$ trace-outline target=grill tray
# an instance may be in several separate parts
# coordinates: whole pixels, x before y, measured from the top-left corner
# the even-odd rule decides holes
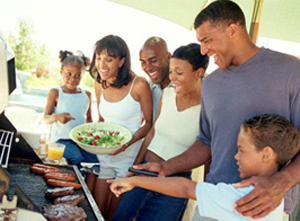
[[[28,197],[33,205],[33,208],[28,208],[28,209],[35,210],[34,206],[37,208],[38,212],[43,213],[44,206],[54,203],[52,199],[45,198],[45,192],[48,188],[52,188],[47,186],[46,182],[42,175],[34,174],[30,172],[30,164],[24,164],[10,163],[7,169],[6,169],[10,176],[20,188],[24,194]],[[86,220],[92,221],[97,220],[86,198],[78,205],[85,210],[87,216]],[[71,167],[59,167],[60,171],[66,173],[74,173],[73,168]],[[73,194],[79,194],[84,195],[84,193],[81,188],[81,190],[75,190]],[[30,207],[30,203],[26,206]],[[76,182],[79,183],[78,178]]]

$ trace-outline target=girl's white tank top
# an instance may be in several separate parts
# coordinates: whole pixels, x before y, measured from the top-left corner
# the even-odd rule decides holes
[[[104,118],[105,122],[114,123],[123,126],[133,133],[134,133],[140,128],[143,115],[140,103],[136,101],[132,98],[131,93],[134,83],[137,77],[135,77],[129,90],[128,94],[121,100],[117,102],[110,102],[105,99],[102,91],[101,98],[99,106],[99,110],[102,117]]]
[[[72,129],[77,126],[85,123],[86,119],[86,115],[89,107],[89,103],[90,101],[85,91],[81,89],[81,93],[72,94],[66,93],[64,93],[61,87],[58,87],[59,96],[58,97],[58,102],[56,107],[54,111],[55,114],[64,113],[64,112],[69,113],[74,117],[75,117],[75,120],[72,120],[65,124],[58,122],[53,123],[52,132],[52,140],[55,142],[60,139],[70,139],[69,132],[70,134],[71,128]]]

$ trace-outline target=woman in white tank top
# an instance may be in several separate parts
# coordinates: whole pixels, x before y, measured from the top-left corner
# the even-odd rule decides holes
[[[173,87],[165,88],[162,95],[154,124],[150,131],[144,140],[134,164],[139,164],[145,161],[152,162],[152,165],[164,162],[183,153],[194,143],[199,132],[199,123],[201,103],[202,78],[207,67],[209,58],[200,54],[200,44],[193,43],[188,45],[179,47],[173,54],[170,60],[169,75],[170,80]],[[173,197],[163,194],[142,188],[134,188],[125,194],[114,215],[113,221],[123,220],[124,221],[130,221],[136,216],[138,220],[182,220],[183,215],[186,208],[188,199],[186,198]],[[191,178],[191,171],[181,173],[171,175],[176,176]],[[121,184],[120,191],[127,190]],[[190,207],[193,212],[194,205]]]
[[[110,220],[113,214],[115,209],[119,203],[120,199],[113,196],[109,189],[109,185],[105,180],[119,177],[123,177],[135,159],[140,148],[142,139],[147,135],[151,127],[152,111],[152,100],[150,88],[146,79],[136,76],[130,69],[130,54],[126,43],[118,36],[109,35],[96,42],[93,59],[90,70],[91,75],[95,78],[95,89],[97,100],[97,105],[100,122],[106,122],[115,123],[123,126],[130,130],[133,135],[133,139],[119,150],[109,155],[97,155],[100,165],[100,171],[99,176],[94,183],[92,175],[89,175],[87,182],[90,189],[91,189],[96,202],[101,212],[106,220]],[[140,124],[144,118],[144,124]]]

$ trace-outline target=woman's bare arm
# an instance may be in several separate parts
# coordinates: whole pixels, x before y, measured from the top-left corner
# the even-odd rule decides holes
[[[162,101],[162,99],[161,98],[159,104],[156,117],[154,123],[151,128],[149,132],[145,138],[142,144],[139,152],[136,158],[136,159],[133,164],[141,164],[143,161],[145,157],[147,152],[147,148],[151,142],[155,134],[155,123],[159,116],[161,111]]]
[[[88,91],[86,91],[86,93],[89,99],[89,107],[87,113],[86,119],[86,123],[88,123],[93,122],[92,117],[92,97],[90,92]]]
[[[152,116],[152,96],[150,87],[148,83],[145,78],[139,77],[138,76],[133,87],[132,92],[133,98],[139,102],[140,102],[144,118],[144,124],[134,133],[131,141],[118,150],[112,153],[111,154],[111,155],[115,155],[123,151],[129,147],[132,144],[141,139],[145,137],[150,130],[151,129],[152,121],[151,122]]]
[[[104,118],[101,115],[99,110],[100,98],[102,91],[102,85],[95,80],[94,83],[95,92],[97,103],[98,120],[98,122],[104,122]]]

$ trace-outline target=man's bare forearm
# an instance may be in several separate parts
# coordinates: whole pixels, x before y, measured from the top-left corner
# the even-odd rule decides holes
[[[211,157],[211,153],[210,148],[205,145],[199,141],[195,141],[195,142],[188,150],[181,154],[169,160],[162,163],[162,166],[164,171],[166,175],[169,175],[181,172],[187,171],[191,171],[192,169],[202,165],[210,161]]]
[[[295,185],[299,183],[300,183],[300,152],[298,152],[298,153],[291,163],[286,167],[279,172],[274,175],[275,177],[279,177],[281,178],[277,180],[280,180],[284,185],[286,192],[290,189]]]

